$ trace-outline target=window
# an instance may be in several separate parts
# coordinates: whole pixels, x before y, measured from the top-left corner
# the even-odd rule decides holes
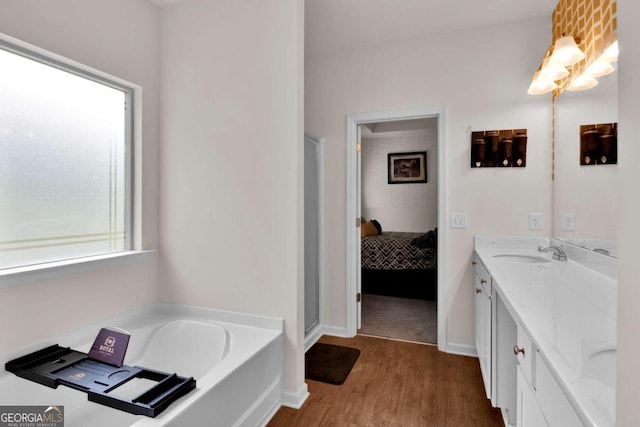
[[[132,97],[133,90],[100,76],[0,41],[0,269],[5,269],[130,250],[131,237],[131,205],[130,201]]]

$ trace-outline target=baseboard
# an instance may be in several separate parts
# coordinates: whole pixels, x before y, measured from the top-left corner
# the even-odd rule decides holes
[[[309,395],[307,384],[303,383],[300,387],[296,393],[291,393],[284,391],[282,394],[282,406],[283,406],[295,409],[300,409],[308,397]]]
[[[344,338],[348,338],[345,328],[333,327],[329,326],[317,325],[305,338],[305,352],[319,340],[321,336],[326,335],[340,337]]]
[[[451,343],[447,343],[446,347],[445,352],[451,354],[467,356],[472,357],[477,357],[477,352],[475,346],[472,346],[463,344]]]
[[[333,336],[345,338],[350,338],[350,337],[347,333],[346,328],[335,327],[331,326],[327,326],[325,325],[322,329],[323,334]]]
[[[324,329],[321,325],[317,325],[305,338],[305,354],[307,350],[308,351],[311,346],[316,343],[323,334]]]
[[[272,384],[265,393],[261,396],[257,400],[245,413],[238,421],[234,423],[235,426],[246,427],[266,426],[280,408],[282,395],[282,388],[281,379],[277,378]]]
[[[501,409],[501,413],[505,427],[515,427],[514,424],[510,424],[508,421],[508,414],[506,409],[502,408]]]

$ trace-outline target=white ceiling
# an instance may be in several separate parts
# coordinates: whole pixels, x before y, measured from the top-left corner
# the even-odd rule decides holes
[[[548,17],[551,21],[551,15],[559,0],[305,0],[305,49],[307,54],[312,54],[341,49],[354,48],[400,40],[425,37],[431,35],[468,30],[472,28],[495,25],[538,17]]]
[[[148,0],[150,1],[154,4],[160,7],[162,7],[183,1],[184,0]]]
[[[400,40],[424,37],[431,35],[462,31],[479,27],[495,25],[538,17],[548,17],[551,21],[551,14],[559,0],[305,0],[305,50],[307,54],[367,46]],[[161,8],[184,0],[149,0]]]

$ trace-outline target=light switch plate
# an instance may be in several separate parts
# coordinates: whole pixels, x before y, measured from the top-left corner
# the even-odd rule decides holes
[[[467,228],[467,213],[451,212],[450,215],[450,228],[465,229]]]
[[[543,217],[542,213],[531,212],[533,213],[529,213],[529,229],[532,230],[542,230],[543,226]]]
[[[576,214],[562,214],[561,217],[561,231],[575,231],[576,227]]]

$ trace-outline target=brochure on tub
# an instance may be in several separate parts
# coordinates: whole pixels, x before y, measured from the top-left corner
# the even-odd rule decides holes
[[[112,328],[102,328],[99,332],[88,354],[89,358],[118,367],[123,367],[124,360],[130,337],[130,334],[123,330]]]

